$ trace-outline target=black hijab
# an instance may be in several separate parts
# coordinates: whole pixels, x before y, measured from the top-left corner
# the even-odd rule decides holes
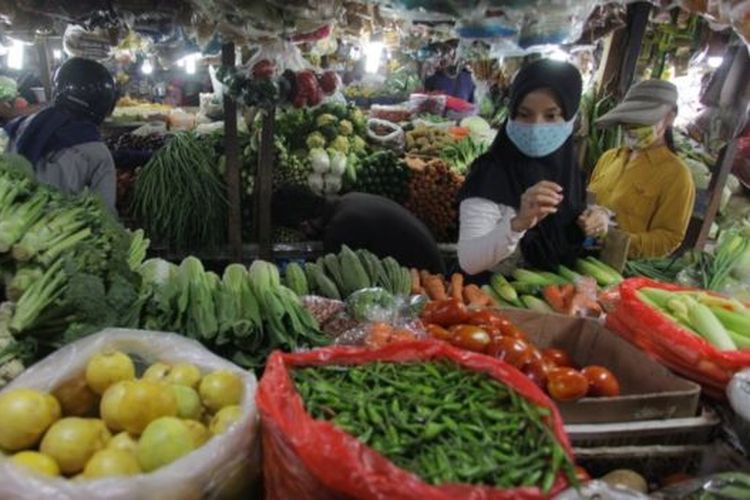
[[[562,186],[564,199],[556,213],[549,216],[525,234],[520,243],[520,248],[525,261],[532,267],[555,271],[560,264],[571,265],[579,255],[585,237],[577,224],[577,218],[586,209],[586,195],[584,177],[578,164],[572,134],[562,146],[548,156],[537,158],[526,157],[511,141],[502,127],[489,151],[475,161],[460,193],[459,200],[476,197],[487,199],[499,204],[519,209],[522,194],[529,188],[543,180],[552,181]],[[565,120],[571,120],[578,110],[582,89],[581,75],[572,64],[548,60],[539,60],[521,69],[512,84],[510,91],[510,104],[511,117],[516,115],[518,105],[528,93],[541,88],[549,88],[555,93],[563,109]]]

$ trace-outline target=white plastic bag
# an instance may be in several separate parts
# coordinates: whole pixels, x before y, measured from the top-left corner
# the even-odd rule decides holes
[[[380,146],[399,151],[403,150],[405,143],[405,133],[402,127],[395,123],[385,120],[374,118],[370,118],[367,123],[367,136],[370,141]],[[381,134],[378,129],[384,129],[389,131],[385,134]]]
[[[205,373],[220,369],[230,370],[238,374],[244,382],[244,396],[241,403],[242,417],[221,435],[212,438],[201,447],[170,464],[151,473],[80,482],[31,474],[12,464],[0,454],[0,499],[29,500],[131,500],[163,500],[245,498],[250,496],[246,489],[260,473],[260,463],[258,434],[258,416],[255,401],[257,382],[254,375],[211,353],[197,342],[176,334],[124,329],[107,329],[99,333],[82,339],[61,349],[29,368],[4,389],[33,388],[43,391],[51,391],[67,380],[81,374],[92,356],[106,350],[117,350],[130,354],[141,369],[158,360],[168,363],[188,362],[196,365]]]

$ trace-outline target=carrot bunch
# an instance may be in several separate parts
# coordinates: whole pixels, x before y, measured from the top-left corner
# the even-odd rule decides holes
[[[480,307],[485,306],[494,305],[493,299],[478,286],[474,284],[465,285],[463,275],[459,273],[454,273],[448,282],[442,275],[434,275],[424,271],[419,271],[411,268],[412,294],[422,294],[435,301],[451,299],[455,299],[467,305]]]

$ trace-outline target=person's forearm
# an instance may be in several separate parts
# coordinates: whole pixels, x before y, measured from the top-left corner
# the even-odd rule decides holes
[[[484,235],[467,239],[459,240],[458,251],[459,265],[464,271],[470,274],[476,274],[490,270],[514,253],[522,234],[511,230],[509,221],[499,224],[491,231]]]

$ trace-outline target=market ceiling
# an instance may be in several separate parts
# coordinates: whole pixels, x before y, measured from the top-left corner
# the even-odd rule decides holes
[[[605,4],[625,5],[627,1],[610,2],[599,0],[372,0],[368,2],[335,0],[118,0],[38,0],[34,1],[0,0],[0,33],[28,37],[36,31],[63,33],[67,24],[74,23],[89,28],[107,29],[116,43],[131,29],[150,38],[153,43],[175,43],[189,39],[204,47],[217,33],[222,39],[241,43],[255,43],[285,35],[290,37],[315,32],[324,26],[334,24],[340,33],[354,35],[372,32],[396,21],[404,25],[437,27],[436,34],[451,37],[526,40],[527,44],[568,43],[583,31],[586,21],[595,10]],[[709,20],[714,28],[732,27],[747,41],[750,37],[750,26],[742,21],[750,12],[747,2],[731,8],[723,5],[729,2],[709,2],[706,8],[694,11]],[[687,9],[697,2],[680,2]],[[659,0],[651,0],[658,7]]]

